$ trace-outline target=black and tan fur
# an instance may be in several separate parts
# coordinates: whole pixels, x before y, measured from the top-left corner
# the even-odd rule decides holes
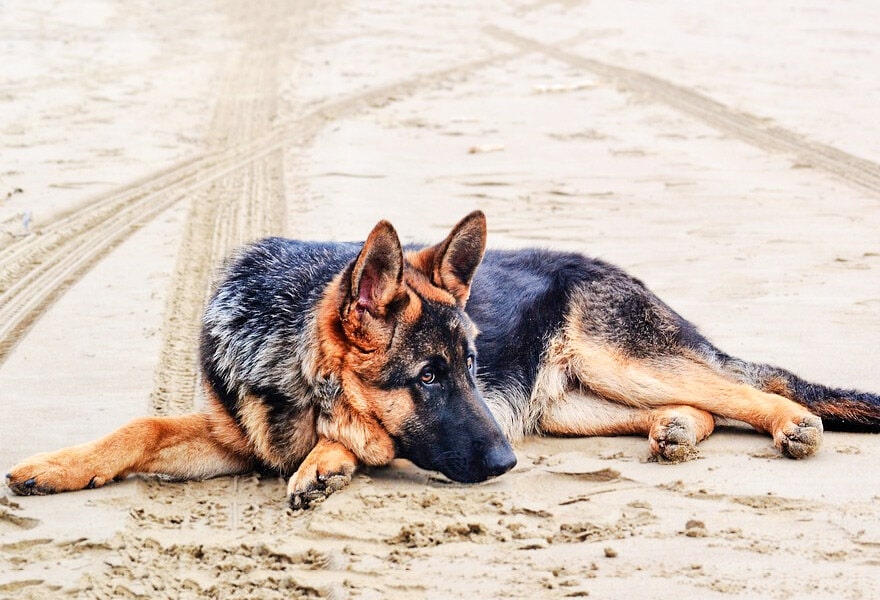
[[[20,494],[40,494],[95,487],[135,472],[162,473],[179,478],[199,478],[258,469],[288,474],[291,506],[304,507],[347,484],[358,464],[383,465],[400,456],[461,482],[478,482],[512,469],[516,461],[508,440],[527,435],[648,435],[652,453],[661,460],[685,461],[714,429],[716,416],[739,420],[771,435],[781,452],[796,459],[812,455],[820,446],[824,426],[880,432],[880,396],[807,383],[783,369],[746,362],[724,354],[641,283],[614,266],[579,254],[534,250],[485,251],[485,217],[477,211],[463,219],[442,243],[428,248],[402,248],[392,225],[380,221],[364,244],[302,242],[271,237],[244,249],[230,264],[204,315],[201,345],[202,372],[208,402],[205,412],[177,417],[142,418],[97,441],[26,459],[7,475],[9,487]]]

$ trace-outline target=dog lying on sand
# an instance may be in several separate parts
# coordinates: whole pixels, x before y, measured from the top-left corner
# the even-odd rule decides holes
[[[578,254],[531,249],[486,252],[486,222],[482,212],[473,212],[458,223],[444,241],[431,247],[402,247],[393,226],[380,221],[363,244],[306,242],[271,237],[245,248],[233,259],[205,311],[200,351],[207,406],[203,412],[181,416],[140,418],[96,441],[29,458],[7,473],[7,485],[18,494],[43,494],[97,487],[132,473],[159,473],[186,480],[261,469],[289,475],[288,494],[292,508],[306,507],[347,484],[358,464],[385,465],[398,456],[460,482],[479,482],[508,472],[517,462],[509,441],[524,435],[646,435],[657,460],[678,462],[694,456],[696,445],[713,432],[716,416],[739,420],[771,435],[778,450],[792,458],[810,457],[820,446],[824,428],[880,432],[880,396],[808,383],[784,369],[742,360],[723,353],[636,279],[610,264]]]

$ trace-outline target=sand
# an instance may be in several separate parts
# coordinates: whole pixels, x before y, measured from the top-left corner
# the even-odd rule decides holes
[[[342,240],[363,239],[377,219],[390,219],[406,241],[435,241],[472,208],[487,212],[491,247],[539,246],[579,250],[619,264],[636,274],[729,353],[782,365],[821,382],[880,390],[880,95],[875,75],[880,59],[880,9],[872,2],[699,2],[600,0],[442,2],[162,2],[141,6],[109,0],[6,3],[0,13],[0,401],[0,463],[9,466],[28,455],[96,438],[138,415],[184,413],[200,406],[194,355],[199,313],[218,264],[231,248],[263,235]],[[495,481],[466,487],[403,462],[357,473],[350,487],[310,511],[293,513],[285,506],[284,481],[248,475],[185,484],[138,476],[102,489],[47,497],[0,496],[0,598],[365,598],[524,597],[871,598],[880,594],[880,437],[829,432],[820,455],[800,462],[779,458],[768,437],[727,426],[701,445],[698,459],[674,466],[649,462],[647,441],[635,438],[527,439],[517,444],[518,467]]]

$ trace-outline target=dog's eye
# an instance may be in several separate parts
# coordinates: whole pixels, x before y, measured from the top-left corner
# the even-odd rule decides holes
[[[475,360],[473,355],[469,355],[466,360],[466,364],[468,371],[473,373],[475,365]]]
[[[426,367],[421,370],[420,375],[420,379],[422,383],[426,385],[430,385],[436,382],[436,375],[431,367]]]

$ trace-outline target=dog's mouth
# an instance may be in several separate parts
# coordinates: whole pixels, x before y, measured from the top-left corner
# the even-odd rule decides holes
[[[492,446],[489,450],[475,454],[468,454],[455,450],[445,452],[422,464],[419,460],[412,460],[419,467],[440,472],[451,480],[461,483],[479,483],[506,473],[516,465],[517,459],[510,445],[505,442],[503,445]]]
[[[413,419],[394,438],[397,456],[408,459],[422,469],[440,472],[451,480],[462,483],[478,483],[501,475],[511,470],[517,463],[516,456],[508,440],[479,396],[474,396],[471,402],[459,402],[457,411],[451,409],[440,414]]]

